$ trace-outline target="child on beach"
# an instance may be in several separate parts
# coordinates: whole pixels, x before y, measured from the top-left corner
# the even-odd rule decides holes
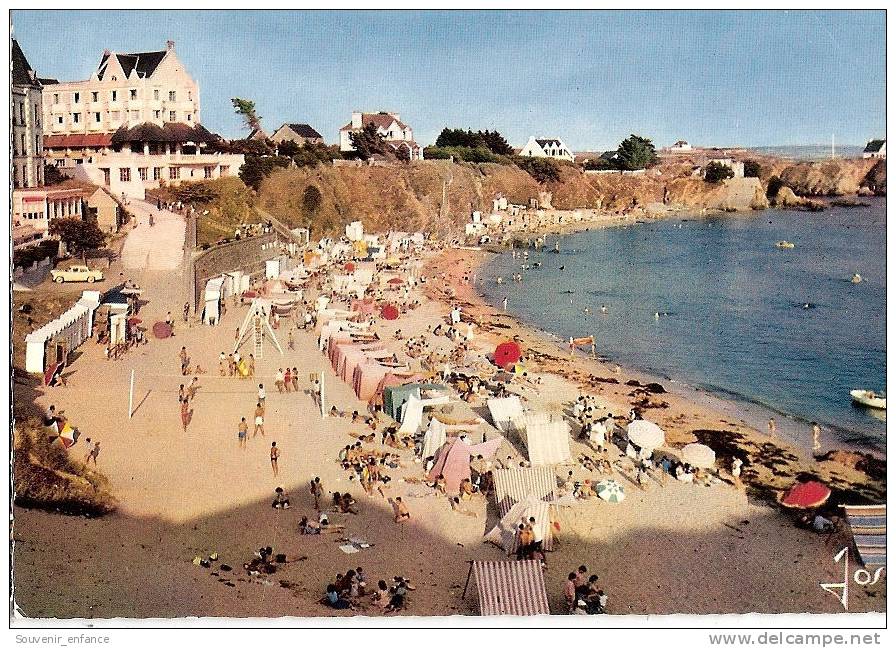
[[[247,433],[248,431],[248,425],[245,417],[242,417],[238,427],[238,446],[244,449],[246,448]]]

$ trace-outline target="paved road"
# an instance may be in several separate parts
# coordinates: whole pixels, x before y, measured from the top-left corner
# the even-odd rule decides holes
[[[185,224],[184,216],[165,210],[159,211],[151,204],[141,201],[133,201],[127,206],[137,219],[137,226],[129,232],[122,250],[121,258],[124,269],[157,270],[174,270],[180,266],[184,258]],[[148,223],[150,212],[154,218],[154,224],[151,228]]]

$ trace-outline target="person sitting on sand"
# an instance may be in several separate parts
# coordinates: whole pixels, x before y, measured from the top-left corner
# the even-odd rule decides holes
[[[470,500],[474,493],[474,489],[470,479],[466,478],[460,482],[459,491],[460,499],[465,500]]]
[[[327,586],[325,601],[327,605],[335,609],[352,609],[352,606],[350,602],[340,597],[340,596],[335,585],[331,584]]]
[[[278,486],[275,490],[275,498],[272,504],[272,508],[279,509],[286,509],[290,507],[290,503],[288,495],[282,486]]]
[[[385,580],[380,580],[377,585],[377,588],[373,595],[372,600],[377,607],[384,609],[389,605],[390,599],[389,589]]]

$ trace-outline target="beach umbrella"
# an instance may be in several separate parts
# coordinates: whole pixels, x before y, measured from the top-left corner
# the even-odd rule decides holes
[[[405,282],[399,277],[394,277],[390,279],[386,282],[390,285],[394,286],[398,286],[403,284]]]
[[[826,502],[831,494],[831,489],[817,481],[811,481],[795,484],[786,494],[782,494],[779,498],[779,503],[788,508],[809,509],[820,506]]]
[[[52,443],[67,449],[74,445],[81,434],[77,429],[73,428],[67,423],[63,427],[63,429],[58,436],[53,439]]]
[[[653,450],[663,445],[665,440],[663,431],[657,424],[644,420],[636,420],[628,424],[627,428],[628,436],[632,443],[644,449]]]
[[[156,322],[153,326],[152,330],[154,335],[158,339],[163,339],[171,336],[172,332],[172,327],[165,322]]]
[[[685,446],[682,450],[682,460],[686,463],[697,468],[712,468],[715,464],[715,452],[709,447],[703,444],[697,443],[692,443]]]
[[[521,350],[518,344],[513,341],[507,341],[498,345],[495,350],[493,355],[495,364],[504,369],[509,365],[516,363],[521,358]]]
[[[397,307],[392,304],[388,304],[382,308],[382,316],[387,320],[394,320],[398,318],[400,313]]]
[[[351,262],[348,262],[344,264],[344,271],[350,273],[354,272],[355,268],[355,264]]]
[[[625,494],[623,487],[616,480],[610,479],[606,479],[597,483],[595,490],[600,498],[608,502],[614,503],[618,503],[624,500]]]

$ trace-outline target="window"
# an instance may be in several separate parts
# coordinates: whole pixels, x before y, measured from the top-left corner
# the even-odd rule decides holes
[[[187,114],[187,121],[190,122],[192,121],[192,114],[188,113]]]
[[[131,169],[126,167],[120,169],[120,182],[130,182],[131,176]]]
[[[35,123],[37,127],[40,127],[40,118],[41,112],[40,105],[35,103],[34,108]]]
[[[148,174],[148,168],[144,167],[140,167],[142,168],[138,168],[138,172],[140,180],[145,182],[146,180],[147,182]]]
[[[112,111],[111,114],[111,119],[116,122],[120,120],[120,111]]]
[[[176,111],[169,111],[169,121],[173,122],[176,121]]]
[[[92,97],[91,100],[94,102],[98,102],[99,100],[99,92],[97,91],[95,91],[91,93]]]
[[[111,101],[113,102],[117,101],[117,92],[118,91],[114,90],[112,91],[111,92]]]
[[[229,174],[229,165],[221,165],[220,170],[220,174],[221,176],[225,176]]]
[[[64,122],[64,118],[62,115],[58,115],[60,116],[57,116],[57,123],[59,124],[63,124]]]
[[[179,179],[180,177],[180,168],[178,167],[169,167],[169,179],[174,180]]]
[[[173,101],[172,102],[176,101],[176,91],[169,91],[168,95],[169,101]]]
[[[154,110],[154,118],[157,119],[161,119],[161,111],[159,110]]]
[[[137,90],[135,89],[130,89],[129,94],[131,100],[136,100],[137,98]]]
[[[80,99],[80,93],[78,92],[74,92],[73,95],[73,103],[79,103]]]
[[[207,179],[213,178],[212,177],[214,167],[210,166],[205,166],[204,169],[204,177]]]
[[[24,102],[20,102],[18,106],[19,108],[19,121],[20,125],[25,125],[25,106]]]
[[[159,167],[154,167],[153,172],[153,181],[157,181],[161,179],[161,175],[162,169]]]
[[[53,104],[58,104],[59,102],[59,95],[58,93],[54,93],[53,96]]]
[[[138,110],[133,110],[130,112],[130,116],[132,120],[138,121],[140,117],[140,111]]]
[[[191,101],[192,101],[192,92],[190,91],[188,91],[188,100]]]
[[[72,120],[74,124],[76,124],[80,123],[80,113],[72,113]]]
[[[154,89],[153,92],[153,99],[155,100],[159,100],[160,98],[160,93],[159,89]]]
[[[27,149],[27,143],[26,136],[25,134],[21,134],[21,153],[23,154],[27,154],[28,150]]]
[[[101,121],[101,113],[99,112],[95,112],[94,114],[96,123],[100,123]]]

